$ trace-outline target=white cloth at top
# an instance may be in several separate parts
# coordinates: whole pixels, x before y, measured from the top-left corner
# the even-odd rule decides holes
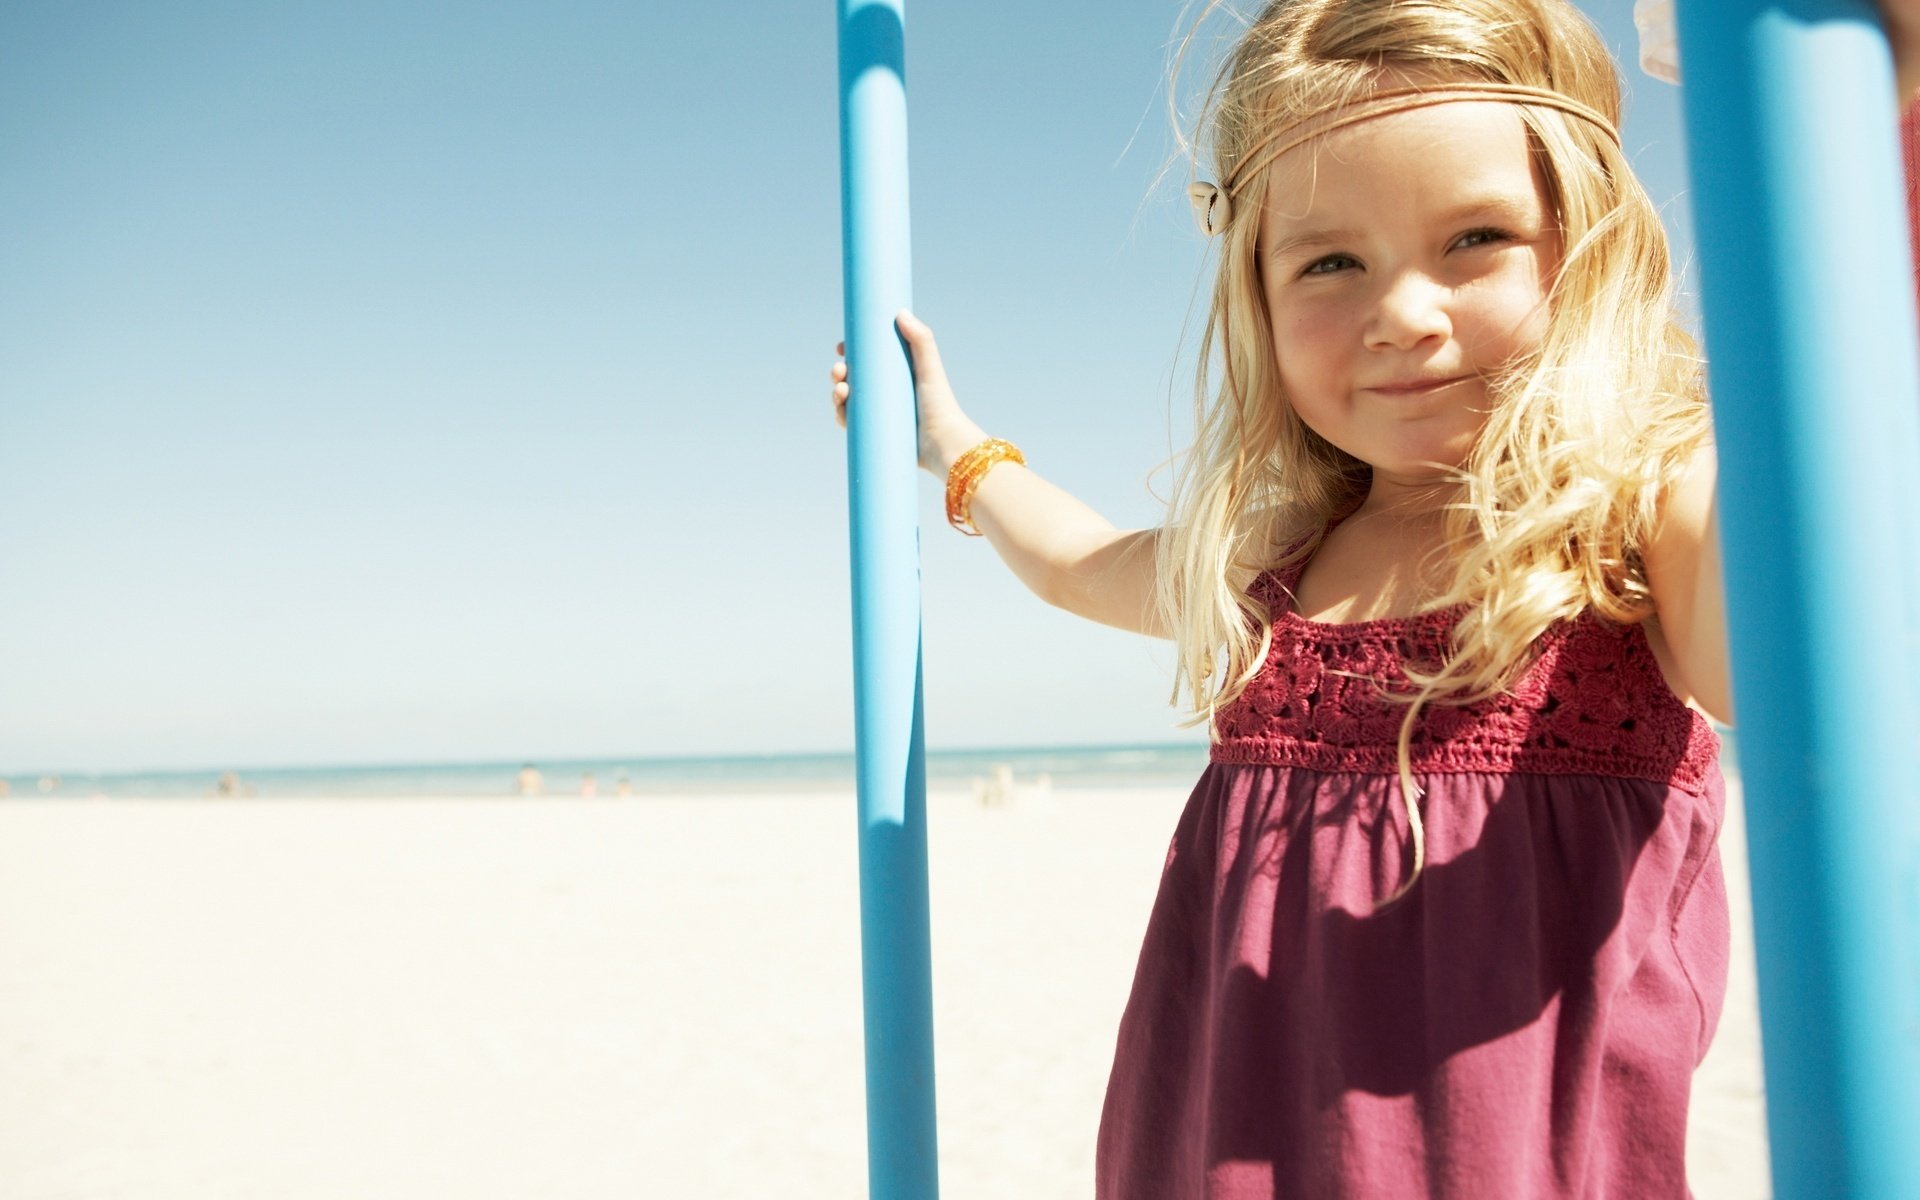
[[[1639,36],[1641,68],[1650,75],[1674,84],[1680,82],[1680,67],[1675,18],[1675,0],[1635,0],[1634,19]]]

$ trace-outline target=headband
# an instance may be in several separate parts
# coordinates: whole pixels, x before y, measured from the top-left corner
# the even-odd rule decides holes
[[[1612,122],[1596,110],[1559,92],[1527,85],[1471,82],[1426,88],[1410,87],[1379,90],[1355,102],[1280,127],[1256,143],[1218,185],[1203,181],[1190,184],[1187,189],[1200,232],[1209,236],[1223,231],[1231,217],[1231,195],[1238,186],[1290,150],[1333,131],[1374,118],[1438,104],[1465,101],[1498,101],[1551,107],[1590,122],[1619,147],[1620,137]]]

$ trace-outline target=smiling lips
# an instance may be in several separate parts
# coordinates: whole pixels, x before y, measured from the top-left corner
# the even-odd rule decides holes
[[[1408,398],[1424,396],[1469,380],[1471,374],[1433,379],[1417,379],[1396,381],[1369,386],[1361,389],[1391,396]]]

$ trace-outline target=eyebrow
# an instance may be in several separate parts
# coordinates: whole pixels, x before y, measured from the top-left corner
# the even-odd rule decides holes
[[[1322,249],[1353,242],[1360,237],[1356,231],[1344,229],[1328,230],[1310,230],[1277,241],[1269,248],[1262,252],[1262,257],[1271,260],[1277,260],[1294,256],[1302,251]]]
[[[1532,205],[1512,196],[1494,195],[1477,198],[1448,209],[1435,218],[1435,224],[1442,226],[1469,224],[1479,220],[1507,224],[1525,224],[1532,211]],[[1309,228],[1276,241],[1271,247],[1260,252],[1262,258],[1273,260],[1294,256],[1302,252],[1351,244],[1362,237],[1360,231],[1349,228],[1316,229]]]

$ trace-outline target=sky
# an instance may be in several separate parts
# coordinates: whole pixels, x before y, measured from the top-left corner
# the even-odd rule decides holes
[[[830,3],[495,2],[23,3],[0,4],[0,774],[851,750],[852,698],[844,435],[832,421],[827,376],[841,324],[835,17]],[[985,429],[1019,443],[1034,468],[1126,528],[1157,524],[1187,429],[1206,249],[1190,222],[1166,99],[1170,47],[1185,28],[1178,0],[966,1],[906,9],[915,309],[934,326],[961,403]],[[1077,620],[1032,598],[984,544],[945,527],[937,480],[921,476],[926,739],[937,748],[1203,740],[1170,706],[1171,646]],[[1627,65],[1627,146],[1689,260],[1677,92],[1633,69],[1630,0],[1584,4]]]

